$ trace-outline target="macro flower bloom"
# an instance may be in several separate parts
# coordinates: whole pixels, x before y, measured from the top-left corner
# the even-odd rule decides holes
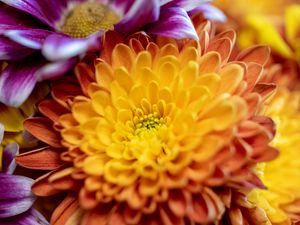
[[[299,136],[300,128],[300,92],[295,90],[291,91],[284,87],[281,87],[276,94],[267,108],[266,115],[271,116],[276,123],[277,129],[277,134],[271,144],[280,151],[280,155],[273,161],[260,165],[259,171],[260,171],[262,180],[268,189],[264,190],[255,190],[250,193],[249,197],[249,201],[265,210],[271,222],[275,224],[292,224],[300,219],[300,196],[299,191],[300,187],[300,183],[299,179],[300,175],[300,163],[298,159],[300,146]]]
[[[139,33],[123,43],[113,43],[118,39],[116,33],[108,33],[105,38],[106,42],[100,58],[95,59],[95,66],[82,62],[75,69],[76,76],[68,76],[54,82],[52,86],[52,98],[42,101],[39,105],[39,110],[45,116],[30,118],[23,124],[29,132],[41,141],[41,148],[26,152],[17,157],[18,164],[27,168],[49,170],[50,172],[37,179],[32,188],[33,192],[40,196],[47,196],[63,191],[69,194],[53,213],[51,220],[52,225],[65,224],[99,225],[110,224],[126,225],[149,224],[208,224],[221,219],[225,210],[225,203],[217,193],[224,189],[249,189],[265,187],[254,172],[255,164],[273,159],[278,152],[268,145],[273,137],[274,124],[271,119],[257,113],[274,89],[275,85],[260,82],[264,65],[269,55],[269,49],[261,45],[243,51],[230,63],[229,59],[235,40],[235,34],[232,30],[213,37],[210,22],[200,24],[197,28],[200,42],[191,40],[177,41],[173,39],[159,37],[152,39]]]
[[[5,5],[0,8],[0,60],[8,60],[12,61],[0,78],[0,101],[11,106],[18,106],[24,102],[31,92],[37,81],[56,77],[65,74],[76,62],[78,56],[83,56],[87,51],[100,50],[101,37],[106,30],[114,29],[124,35],[141,30],[154,34],[177,38],[198,38],[187,12],[194,12],[205,10],[205,15],[212,13],[211,17],[220,18],[220,11],[215,10],[203,0],[149,0],[145,1],[117,0],[112,1],[102,0],[47,0],[43,1],[33,0],[1,0]]]
[[[40,213],[35,210],[36,209],[31,208],[35,198],[31,191],[31,186],[34,180],[23,176],[12,175],[15,169],[16,165],[14,157],[18,152],[18,145],[15,143],[11,143],[3,148],[0,146],[0,211],[0,224],[5,225],[47,225],[49,224]],[[4,135],[4,126],[0,123],[0,143]]]

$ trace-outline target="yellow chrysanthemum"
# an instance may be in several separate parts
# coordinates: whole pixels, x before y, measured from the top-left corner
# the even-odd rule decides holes
[[[274,52],[285,58],[296,60],[300,65],[300,27],[299,22],[300,9],[300,5],[290,5],[285,10],[285,17],[282,16],[273,18],[262,15],[248,14],[245,18],[245,25],[241,28],[239,40],[240,46],[244,48],[254,44],[254,43],[267,44],[272,48]],[[281,33],[283,29],[285,33]]]
[[[292,3],[297,1],[293,0],[214,0],[213,3],[226,13],[228,16],[234,19],[238,22],[242,22],[243,19],[245,15],[253,14],[268,15],[279,15],[283,13],[284,11],[284,7],[287,5]],[[239,19],[240,21],[237,20]]]
[[[224,188],[245,189],[264,187],[254,172],[255,164],[273,159],[278,153],[268,145],[274,134],[274,125],[270,118],[258,114],[265,101],[275,88],[273,84],[260,82],[263,75],[263,66],[269,57],[269,49],[261,45],[242,51],[233,62],[229,61],[235,38],[234,32],[230,31],[211,37],[210,22],[199,25],[198,30],[201,42],[189,40],[179,41],[158,37],[155,41],[141,34],[121,43],[116,33],[108,33],[101,57],[95,60],[95,67],[81,62],[76,68],[77,79],[71,76],[55,82],[52,86],[52,99],[42,101],[39,106],[40,112],[46,116],[26,120],[25,125],[28,131],[49,146],[25,153],[17,157],[17,162],[24,166],[35,169],[48,169],[53,171],[38,179],[33,186],[33,191],[38,195],[47,196],[62,190],[68,191],[69,195],[53,213],[51,224],[75,224],[79,221],[84,225],[99,225],[116,224],[120,225],[155,224],[207,224],[221,219],[225,209],[224,204],[216,192]]]
[[[299,220],[300,210],[299,204],[292,204],[296,201],[300,199],[300,163],[299,159],[300,145],[299,137],[300,131],[300,91],[290,91],[282,87],[281,87],[276,94],[270,104],[266,113],[268,115],[276,122],[277,128],[277,132],[275,138],[272,143],[273,146],[279,149],[280,153],[278,158],[265,164],[262,164],[258,170],[261,174],[261,177],[268,190],[257,190],[252,192],[249,196],[249,200],[258,206],[264,209],[272,222],[276,224],[291,224],[291,222],[298,213]]]

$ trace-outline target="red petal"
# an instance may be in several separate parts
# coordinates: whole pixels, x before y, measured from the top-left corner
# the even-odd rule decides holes
[[[28,152],[21,154],[16,157],[16,162],[20,165],[26,168],[35,169],[48,170],[52,170],[56,169],[62,165],[64,163],[60,160],[60,156],[61,152],[56,149],[51,149],[50,147],[47,147],[43,148]]]
[[[57,122],[60,116],[69,112],[66,108],[61,105],[54,100],[50,99],[48,99],[41,102],[38,107],[40,112],[44,115],[50,119],[55,122]]]
[[[52,224],[50,225],[65,225],[66,222],[71,216],[79,207],[79,205],[76,197],[70,196],[69,196],[65,198],[61,203],[55,210],[52,215],[50,223]]]
[[[267,84],[260,83],[258,84],[254,87],[254,91],[260,94],[261,95],[266,98],[270,96],[275,90],[276,89],[276,85],[275,84],[271,84],[265,83]]]
[[[32,192],[38,196],[49,196],[57,193],[61,191],[56,189],[49,183],[49,181],[48,180],[50,175],[51,175],[56,171],[52,171],[52,172],[46,174],[38,178],[35,182],[32,187]]]
[[[222,63],[223,62],[227,62],[231,53],[233,45],[230,39],[228,38],[223,38],[215,40],[211,42],[210,42],[208,47],[207,52],[212,51],[216,51],[220,54]]]
[[[88,88],[89,84],[95,81],[95,77],[94,72],[90,69],[88,65],[84,63],[80,63],[76,66],[75,71],[75,73],[78,80],[80,84],[82,90],[85,95],[88,95]]]
[[[60,148],[62,147],[61,142],[61,137],[60,133],[59,133],[52,128],[53,123],[50,119],[41,117],[37,117],[33,118],[30,118],[26,120],[25,119],[24,125],[25,129],[26,129],[34,136],[38,139],[56,148]]]
[[[265,65],[267,62],[269,58],[271,49],[267,46],[261,45],[256,45],[258,46],[251,47],[244,50],[237,56],[237,60],[240,61],[249,62],[253,62],[257,63],[261,65]]]

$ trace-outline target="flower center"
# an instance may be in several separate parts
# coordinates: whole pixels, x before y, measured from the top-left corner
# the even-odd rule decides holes
[[[119,21],[119,17],[112,9],[105,5],[101,3],[95,2],[86,2],[77,5],[64,17],[59,30],[62,32],[72,37],[79,38],[83,38],[88,36],[100,30],[107,30],[113,28],[113,25]]]
[[[143,136],[143,134],[155,134],[158,129],[163,123],[163,119],[161,118],[159,118],[159,116],[157,112],[155,112],[147,115],[141,116],[136,116],[133,118],[135,125],[135,135],[139,136]]]

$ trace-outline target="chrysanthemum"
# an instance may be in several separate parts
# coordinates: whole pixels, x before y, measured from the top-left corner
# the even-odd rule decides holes
[[[0,144],[0,209],[0,224],[7,225],[47,225],[49,224],[39,212],[32,208],[31,208],[35,198],[31,191],[31,187],[33,180],[27,177],[15,175],[12,175],[15,169],[16,165],[14,157],[18,152],[18,145],[15,143],[11,143],[3,148]],[[4,126],[0,123],[0,142],[1,144],[4,134]]]
[[[277,126],[277,133],[272,143],[273,146],[279,149],[280,153],[278,158],[270,162],[260,165],[259,172],[261,173],[261,177],[268,190],[254,190],[249,196],[249,200],[256,205],[264,209],[271,221],[275,224],[290,224],[300,219],[300,195],[299,191],[300,187],[300,163],[298,159],[300,146],[299,136],[300,130],[300,91],[290,91],[283,87],[281,87],[276,94],[268,107],[266,114],[272,117]]]
[[[254,172],[255,163],[273,159],[278,153],[268,145],[273,136],[274,124],[269,118],[256,114],[274,88],[273,84],[259,82],[269,51],[265,46],[258,46],[244,51],[232,62],[228,62],[235,39],[234,31],[230,31],[211,37],[210,23],[198,27],[200,42],[158,38],[155,42],[143,35],[134,36],[127,42],[113,45],[114,34],[106,38],[107,42],[101,58],[95,60],[95,67],[82,63],[76,66],[77,79],[70,76],[55,82],[52,87],[52,98],[41,102],[39,108],[44,117],[37,117],[26,120],[25,126],[28,131],[44,143],[42,148],[19,155],[16,159],[20,165],[30,168],[52,170],[35,181],[32,189],[37,195],[46,196],[62,191],[68,192],[68,196],[53,213],[51,221],[52,225],[61,224],[103,225],[107,224],[129,225],[144,224],[204,224],[220,220],[225,210],[224,203],[217,193],[224,188],[236,189],[243,188],[264,187]]]
[[[267,44],[272,48],[273,52],[285,59],[291,59],[295,61],[300,65],[300,26],[298,22],[300,13],[300,4],[290,5],[291,6],[286,7],[284,16],[274,17],[268,17],[264,15],[260,15],[250,14],[246,16],[245,22],[245,26],[241,28],[240,37],[239,44],[240,42],[241,47],[247,47],[254,44]]]
[[[13,106],[19,106],[29,95],[37,81],[55,77],[66,73],[76,62],[78,56],[82,56],[86,51],[100,50],[100,38],[106,30],[113,29],[124,34],[142,30],[152,34],[158,34],[179,39],[184,38],[198,38],[187,13],[208,10],[212,13],[208,16],[218,18],[220,12],[216,11],[210,6],[204,6],[205,0],[150,0],[144,1],[122,0],[42,0],[1,0],[5,5],[0,10],[0,60],[9,60],[13,61],[0,78],[0,102]]]

